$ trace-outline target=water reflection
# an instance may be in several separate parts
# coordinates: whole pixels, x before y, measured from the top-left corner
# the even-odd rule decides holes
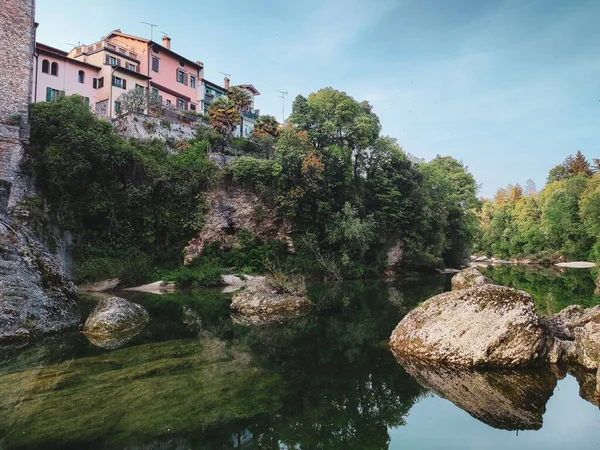
[[[516,374],[462,374],[438,372],[399,365],[384,342],[403,315],[420,302],[448,288],[448,276],[403,280],[398,283],[345,283],[335,286],[312,286],[310,296],[318,308],[306,315],[282,324],[272,323],[258,327],[236,324],[230,319],[229,297],[218,292],[183,293],[160,296],[131,292],[122,296],[145,306],[152,319],[146,327],[121,348],[109,351],[91,345],[81,334],[55,336],[30,348],[12,347],[0,352],[0,448],[7,449],[172,449],[242,449],[246,450],[313,449],[468,448],[474,435],[498,444],[497,448],[510,448],[514,433],[502,429],[540,429],[534,436],[547,437],[551,431],[544,408],[559,399],[553,410],[564,409],[564,399],[551,394],[557,380],[544,373]],[[598,407],[579,399],[575,390],[576,402],[569,404],[568,414],[599,420]],[[582,396],[592,400],[590,375],[573,373],[582,380]],[[585,422],[578,432],[593,440],[598,433]],[[463,417],[459,428],[442,430],[457,417]],[[572,436],[573,449],[584,437]],[[597,414],[590,417],[589,407]],[[485,444],[470,448],[488,448]]]
[[[542,426],[542,417],[545,411],[547,401],[552,395],[557,382],[556,374],[549,370],[525,371],[504,371],[482,372],[437,365],[425,365],[409,360],[399,361],[410,375],[424,387],[451,402],[478,420],[495,428],[507,430],[539,430]]]

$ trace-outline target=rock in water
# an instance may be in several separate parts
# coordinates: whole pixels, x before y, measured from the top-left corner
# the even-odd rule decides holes
[[[534,366],[542,362],[545,356],[547,336],[546,330],[534,310],[533,298],[525,292],[501,286],[488,284],[444,293],[433,297],[407,314],[391,334],[390,346],[395,355],[399,358],[411,357],[417,359],[468,367],[509,368]]]
[[[470,267],[459,272],[451,278],[451,282],[452,286],[452,290],[466,289],[471,287],[478,286],[490,283],[489,279],[482,275],[476,268]]]
[[[240,323],[255,324],[277,321],[281,321],[298,315],[310,308],[313,304],[306,296],[298,294],[286,293],[280,293],[263,282],[263,283],[250,285],[246,289],[235,294],[232,300],[231,309],[233,313],[242,316],[236,321]]]
[[[447,366],[433,365],[425,365],[415,362],[399,360],[405,370],[423,386],[455,404],[475,418],[495,428],[507,430],[537,430],[541,428],[547,401],[552,395],[557,382],[556,376],[550,371],[502,371],[480,372]]]
[[[149,316],[146,310],[140,305],[118,297],[110,297],[99,302],[90,315],[85,323],[84,329],[84,333],[97,337],[100,336],[118,336],[124,334],[128,334],[132,331],[144,326],[149,320]]]
[[[40,242],[27,230],[8,223],[8,219],[3,218],[0,222],[0,341],[14,340],[57,331],[77,326],[80,320],[80,316],[77,305],[78,294],[77,289],[64,272],[57,258],[48,252]]]

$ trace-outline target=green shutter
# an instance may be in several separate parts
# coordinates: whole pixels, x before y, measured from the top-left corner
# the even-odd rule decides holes
[[[61,99],[63,97],[65,97],[65,91],[60,91],[60,95]]]
[[[51,102],[52,100],[52,89],[49,87],[47,87],[46,94],[46,102]]]
[[[90,104],[90,100],[89,97],[85,97],[84,99],[84,103],[85,107],[89,109]]]

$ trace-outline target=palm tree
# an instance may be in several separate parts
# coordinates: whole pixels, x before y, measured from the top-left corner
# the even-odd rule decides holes
[[[235,103],[226,96],[223,96],[213,102],[208,108],[209,122],[215,131],[221,136],[222,142],[222,151],[224,151],[226,142],[228,141],[239,120],[238,111]]]
[[[274,116],[268,115],[263,115],[258,118],[255,125],[253,132],[254,136],[260,137],[268,135],[275,137],[279,136],[280,129],[280,125]]]
[[[252,106],[252,99],[249,93],[245,90],[239,87],[234,86],[228,91],[227,96],[235,105],[235,107],[240,118],[240,137],[242,137],[243,123],[243,115],[248,112],[249,112]]]

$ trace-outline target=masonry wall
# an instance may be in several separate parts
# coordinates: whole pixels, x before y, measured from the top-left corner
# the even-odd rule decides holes
[[[0,45],[0,197],[0,213],[13,206],[26,194],[31,179],[21,173],[21,163],[29,137],[28,107],[31,99],[33,60],[35,41],[35,31],[34,20],[35,0],[0,0],[0,42],[4,45]]]
[[[34,51],[35,32],[34,27],[34,12],[35,0],[0,0],[0,53],[0,122],[5,122],[10,115],[19,114],[26,118],[31,93],[32,73],[32,58]]]

